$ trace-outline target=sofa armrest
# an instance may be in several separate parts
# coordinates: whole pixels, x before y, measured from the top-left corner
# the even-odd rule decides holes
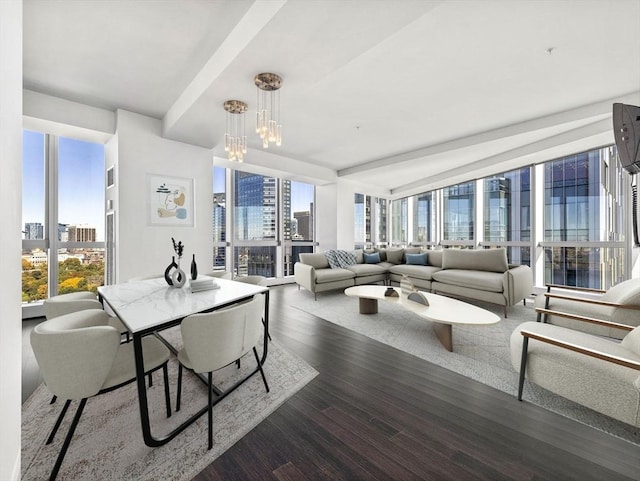
[[[513,306],[533,293],[533,276],[531,268],[525,265],[521,265],[519,266],[512,267],[504,273],[503,284],[504,292],[508,305],[509,306]]]
[[[630,304],[622,304],[613,302],[601,301],[601,300],[584,297],[578,297],[549,293],[545,293],[544,295],[547,299],[547,300],[551,298],[579,302],[588,304],[597,305],[608,307],[621,308],[625,309],[640,310],[640,305]]]
[[[315,293],[316,275],[315,268],[312,266],[298,262],[296,262],[294,266],[295,277],[295,282],[299,285],[305,288],[310,291]]]

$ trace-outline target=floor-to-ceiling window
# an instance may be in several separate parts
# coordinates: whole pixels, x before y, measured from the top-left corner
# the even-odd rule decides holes
[[[437,218],[436,214],[437,210],[437,205],[436,192],[432,191],[430,192],[422,193],[412,197],[413,205],[413,214],[412,216],[413,222],[412,236],[411,245],[431,246],[435,245],[437,241]]]
[[[625,174],[616,160],[615,148],[608,147],[565,157],[544,164],[544,239],[541,244],[544,249],[544,270],[545,282],[585,287],[606,289],[610,286],[626,278],[625,240],[626,228],[623,215],[625,195],[623,181]]]
[[[473,246],[475,237],[475,182],[468,182],[444,188],[443,191],[443,236],[442,245],[465,247]]]
[[[391,243],[395,246],[402,246],[408,243],[408,198],[403,198],[401,199],[393,200],[391,203],[391,226],[392,234]]]
[[[23,272],[22,279],[23,303],[29,305],[53,295],[84,290],[95,291],[105,280],[104,246],[105,206],[105,194],[104,145],[29,131],[23,133],[23,247],[22,258]]]
[[[213,197],[214,269],[230,270],[235,277],[254,275],[276,278],[292,276],[300,254],[315,251],[315,188],[312,184],[217,167],[213,168],[214,193]],[[227,210],[227,206],[232,206],[232,210]]]
[[[484,238],[480,245],[490,247],[507,247],[509,262],[516,264],[522,264],[531,265],[531,167],[516,170],[494,175],[483,180],[484,200],[483,218],[484,222]]]

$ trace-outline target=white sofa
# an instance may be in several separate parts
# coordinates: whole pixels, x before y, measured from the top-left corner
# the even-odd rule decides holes
[[[298,285],[314,293],[317,299],[317,293],[335,289],[341,289],[362,284],[400,282],[403,275],[409,277],[416,287],[438,293],[484,301],[501,305],[506,308],[523,300],[533,292],[532,270],[527,266],[510,266],[507,262],[506,248],[492,249],[464,250],[454,249],[422,251],[418,247],[383,249],[376,252],[352,251],[355,262],[331,268],[327,255],[332,252],[300,254],[300,261],[295,264],[295,280]],[[427,254],[424,264],[417,262],[422,254]],[[376,263],[375,254],[379,255]]]

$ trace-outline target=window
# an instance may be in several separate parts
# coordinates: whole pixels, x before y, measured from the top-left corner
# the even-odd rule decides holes
[[[407,230],[408,230],[408,198],[404,198],[392,201],[392,245],[403,246],[407,244],[408,240]]]
[[[286,180],[282,180],[283,194],[282,198],[284,254],[284,276],[294,275],[294,264],[299,261],[299,254],[314,252],[314,202],[315,190],[312,184]]]
[[[426,245],[435,243],[436,239],[436,193],[432,191],[413,196],[413,228],[412,245]]]
[[[105,274],[104,228],[105,224],[105,179],[104,146],[98,144],[28,131],[23,133],[23,249],[22,256],[23,274],[22,278],[23,304],[31,304],[53,295],[84,290],[96,291],[98,286],[104,284]]]
[[[214,270],[226,270],[226,244],[227,238],[226,233],[227,227],[226,222],[227,218],[226,213],[226,168],[214,167],[213,172],[213,267]]]
[[[443,189],[443,216],[444,220],[443,231],[443,240],[456,241],[474,241],[475,199],[475,182],[469,182],[456,185]]]

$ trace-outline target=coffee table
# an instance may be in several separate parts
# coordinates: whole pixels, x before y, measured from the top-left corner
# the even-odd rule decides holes
[[[437,338],[448,351],[453,352],[452,325],[488,325],[497,323],[501,320],[499,316],[489,311],[456,299],[421,291],[429,301],[429,307],[410,300],[403,296],[400,288],[392,287],[400,296],[392,297],[384,296],[388,286],[372,285],[361,285],[347,288],[344,292],[347,296],[359,298],[360,314],[374,314],[378,312],[378,301],[384,301],[392,304],[396,304],[414,313],[423,318],[433,322],[433,328]]]

